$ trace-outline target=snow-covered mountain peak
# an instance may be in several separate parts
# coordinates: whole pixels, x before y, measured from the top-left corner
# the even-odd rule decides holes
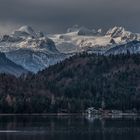
[[[82,36],[90,36],[97,35],[98,32],[94,29],[90,29],[83,26],[79,27],[81,26],[75,25],[67,29],[67,33],[70,33],[75,32],[77,35]]]
[[[17,37],[30,37],[28,36],[35,38],[37,37],[37,33],[34,31],[32,27],[26,25],[24,26],[23,26],[18,29],[12,33],[12,36]]]
[[[79,25],[75,25],[67,29],[67,33],[73,32],[77,32],[79,28]]]
[[[97,33],[97,31],[95,29],[91,30],[83,26],[84,27],[80,27],[78,31],[78,35],[85,35],[89,36],[90,34],[90,36],[98,34]]]
[[[120,38],[123,42],[123,40],[128,42],[134,40],[136,40],[138,36],[137,35],[136,33],[131,33],[133,32],[128,31],[123,27],[118,27],[116,26],[112,28],[107,31],[106,36],[109,36],[113,38]]]
[[[18,29],[18,31],[30,33],[34,32],[34,29],[33,31],[32,27],[26,25],[21,27]]]
[[[13,32],[12,34],[8,35],[3,35],[0,41],[0,51],[5,52],[14,51],[20,49],[28,49],[36,51],[43,51],[49,53],[58,53],[57,49],[56,49],[54,41],[45,36],[43,36],[45,35],[41,32],[36,33],[32,28],[33,27],[27,26],[23,26]]]
[[[110,35],[110,36],[115,38],[116,37],[120,37],[123,33],[124,35],[125,30],[126,31],[124,27],[118,27],[116,26],[112,28],[107,31],[106,35]]]

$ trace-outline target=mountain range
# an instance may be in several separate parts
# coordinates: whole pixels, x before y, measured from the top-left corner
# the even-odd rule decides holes
[[[23,71],[30,71],[36,73],[48,67],[66,59],[75,54],[84,52],[101,54],[106,55],[114,54],[112,55],[121,54],[125,54],[129,51],[131,53],[140,53],[140,34],[131,32],[122,27],[114,27],[106,31],[99,29],[97,30],[93,29],[89,29],[85,27],[79,27],[78,25],[74,25],[74,26],[68,29],[66,33],[60,34],[49,34],[41,32],[37,32],[29,26],[24,26],[16,30],[9,35],[3,35],[0,40],[0,52],[5,53],[5,59],[14,64],[18,66],[20,65],[20,71],[18,67],[15,73]],[[11,69],[6,68],[2,71],[6,72]]]

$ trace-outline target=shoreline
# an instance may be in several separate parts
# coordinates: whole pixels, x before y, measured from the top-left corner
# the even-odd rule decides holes
[[[44,113],[39,113],[27,114],[29,113],[21,114],[22,113],[16,114],[11,114],[5,113],[7,114],[0,114],[0,116],[76,116],[80,115],[85,116],[81,113],[45,113],[43,114]]]
[[[94,114],[80,113],[43,113],[45,114],[41,113],[37,113],[29,114],[28,113],[22,114],[21,113],[17,114],[11,114],[5,113],[3,114],[4,113],[0,114],[0,116],[92,116],[90,117],[98,116],[102,116],[102,117],[106,116],[110,117],[115,116],[123,116],[121,117],[126,116],[139,116],[140,118],[140,114],[136,113],[127,113],[115,114],[111,113],[107,114]]]

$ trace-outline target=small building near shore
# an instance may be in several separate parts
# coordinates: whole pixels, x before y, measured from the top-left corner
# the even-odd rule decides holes
[[[91,114],[98,114],[99,111],[93,107],[91,107],[87,109],[86,112],[86,113]]]

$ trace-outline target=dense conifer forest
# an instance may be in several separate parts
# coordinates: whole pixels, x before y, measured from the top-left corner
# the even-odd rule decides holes
[[[82,54],[78,54],[58,64],[57,64],[35,74],[30,73],[27,75],[23,75],[17,79],[15,76],[3,74],[0,75],[0,113],[55,113],[59,112],[76,113],[83,112],[89,107],[93,106],[97,109],[101,107],[102,101],[104,98],[105,109],[109,109],[130,110],[135,109],[139,111],[140,109],[140,55],[136,54],[130,55],[129,51],[127,55],[105,56],[84,53]]]

